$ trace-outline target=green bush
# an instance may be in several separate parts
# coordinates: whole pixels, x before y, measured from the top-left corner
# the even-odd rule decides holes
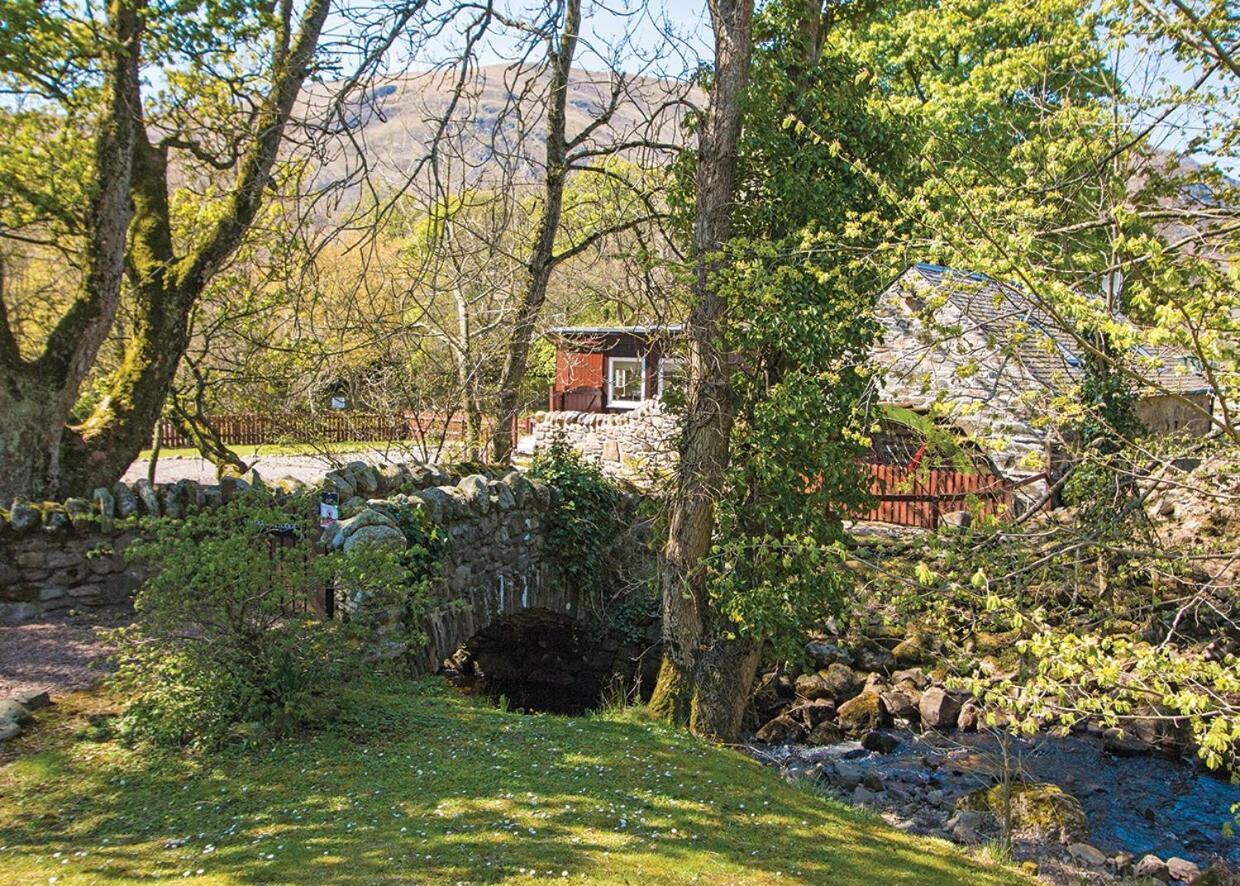
[[[403,552],[362,546],[347,553],[319,554],[314,541],[318,532],[303,501],[276,502],[262,494],[247,494],[219,508],[201,510],[182,520],[149,520],[144,525],[146,539],[131,546],[129,556],[146,566],[150,576],[135,598],[135,624],[115,632],[117,671],[113,681],[132,699],[119,724],[125,734],[170,743],[212,746],[238,735],[293,732],[332,717],[334,690],[357,673],[365,657],[373,651],[379,628],[394,616],[407,615],[424,594],[429,578],[410,569]],[[342,597],[365,602],[345,619],[324,620],[307,607],[309,591],[333,581]]]
[[[560,492],[559,506],[547,517],[546,540],[549,549],[560,552],[560,568],[564,578],[577,588],[588,589],[606,573],[605,562],[608,546],[620,530],[621,493],[618,486],[593,465],[584,461],[559,434],[534,458],[529,471],[530,476],[547,482]]]

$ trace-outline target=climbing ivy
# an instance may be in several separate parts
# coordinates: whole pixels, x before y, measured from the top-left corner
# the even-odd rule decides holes
[[[575,587],[586,589],[596,585],[604,571],[604,562],[609,545],[621,529],[620,516],[622,497],[619,488],[595,466],[588,463],[559,434],[535,457],[529,471],[530,476],[544,481],[556,488],[560,494],[559,504],[548,514],[546,526],[546,543],[558,553],[562,576]]]

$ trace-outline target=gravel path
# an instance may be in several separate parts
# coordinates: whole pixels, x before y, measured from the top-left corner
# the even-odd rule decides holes
[[[272,480],[287,476],[308,483],[320,478],[328,471],[352,461],[360,460],[375,464],[393,461],[406,461],[414,456],[406,450],[394,448],[390,450],[369,449],[352,452],[336,452],[306,455],[261,455],[245,458],[262,477]],[[205,484],[215,483],[216,479],[215,466],[205,459],[191,456],[173,456],[158,459],[156,470],[156,483],[170,483],[185,479]],[[149,460],[134,461],[122,479],[130,482],[147,476]]]
[[[47,690],[54,697],[93,686],[106,672],[106,665],[102,660],[109,648],[99,635],[101,631],[128,623],[133,616],[126,607],[91,611],[85,614],[56,616],[39,621],[0,627],[0,700],[28,690]]]

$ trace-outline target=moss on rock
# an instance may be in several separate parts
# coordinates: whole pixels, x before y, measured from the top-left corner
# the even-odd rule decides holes
[[[1088,824],[1081,805],[1077,799],[1052,783],[1019,783],[1011,786],[1011,825],[1014,836],[1031,839],[1057,841],[1065,844],[1085,841],[1088,837]],[[988,788],[972,792],[960,798],[956,804],[956,810],[988,812],[1001,822],[1004,814],[1004,785],[998,784]]]

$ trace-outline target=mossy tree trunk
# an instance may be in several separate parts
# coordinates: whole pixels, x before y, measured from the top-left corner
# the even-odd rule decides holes
[[[211,279],[236,250],[260,209],[291,111],[310,69],[331,0],[309,0],[297,22],[286,5],[285,15],[272,17],[270,87],[255,116],[252,139],[238,155],[234,186],[216,220],[182,251],[175,248],[169,202],[168,143],[151,143],[143,115],[138,75],[140,16],[125,0],[113,0],[109,15],[117,37],[100,51],[115,54],[96,139],[95,194],[83,292],[53,333],[43,359],[22,365],[6,323],[0,323],[0,384],[5,426],[0,432],[0,496],[80,494],[115,482],[150,439],[189,341],[191,309]],[[133,288],[133,325],[118,368],[105,382],[106,394],[82,424],[66,427],[82,382],[111,327],[119,297],[122,270]]]
[[[131,217],[130,187],[133,146],[141,130],[139,64],[144,5],[140,0],[113,0],[107,6],[99,52],[104,78],[98,97],[88,200],[83,227],[82,282],[68,309],[55,324],[39,355],[23,356],[5,309],[2,266],[0,277],[0,503],[18,496],[38,497],[57,492],[65,485],[62,473],[62,435],[81,386],[111,328],[120,300],[127,230]]]
[[[689,389],[683,423],[677,486],[672,501],[669,534],[662,561],[663,624],[665,657],[652,701],[654,712],[714,739],[730,740],[736,737],[756,666],[759,644],[753,640],[732,637],[725,619],[715,612],[710,598],[706,563],[714,531],[715,509],[727,469],[735,404],[730,389],[730,356],[719,348],[719,335],[727,305],[710,281],[713,257],[730,236],[743,96],[748,83],[752,51],[753,0],[716,0],[709,5],[715,37],[715,76],[699,139],[692,253],[695,261],[694,304],[687,326],[689,345]]]

